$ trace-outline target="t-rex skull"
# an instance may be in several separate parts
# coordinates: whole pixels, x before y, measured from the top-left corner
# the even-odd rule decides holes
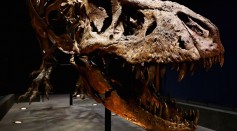
[[[176,68],[179,73],[178,80],[182,80],[185,75],[201,65],[206,69],[210,68],[213,64],[219,63],[223,66],[224,58],[224,49],[221,43],[217,27],[207,19],[184,6],[174,2],[155,0],[47,0],[29,0],[30,6],[37,16],[33,16],[33,26],[42,37],[46,37],[53,44],[66,53],[70,53],[75,55],[73,62],[78,69],[85,87],[89,93],[96,101],[101,102],[110,110],[147,130],[194,130],[197,126],[199,113],[196,111],[191,111],[187,113],[182,112],[175,102],[176,101],[161,96],[159,90],[161,77],[165,74],[166,64]]]

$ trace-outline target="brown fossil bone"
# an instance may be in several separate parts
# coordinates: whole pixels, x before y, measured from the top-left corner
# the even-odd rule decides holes
[[[200,67],[207,69],[211,68],[213,64],[220,63],[221,67],[224,62],[224,48],[221,43],[219,32],[216,26],[207,19],[184,6],[174,2],[157,0],[57,0],[28,0],[32,20],[32,24],[41,43],[42,47],[46,46],[49,52],[53,52],[54,47],[68,54],[72,54],[71,63],[77,68],[80,75],[80,81],[91,97],[104,104],[106,108],[147,130],[195,130],[198,123],[199,111],[183,112],[177,105],[175,100],[171,100],[160,95],[160,80],[165,73],[167,65],[170,65],[179,72],[178,80],[181,80],[189,73]],[[54,53],[49,53],[50,58],[54,56]]]

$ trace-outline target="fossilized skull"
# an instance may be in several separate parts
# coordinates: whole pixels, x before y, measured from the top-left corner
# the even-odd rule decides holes
[[[179,73],[178,80],[182,80],[186,74],[193,71],[201,65],[206,69],[210,68],[214,64],[219,63],[223,66],[224,58],[224,49],[221,43],[217,27],[207,19],[184,6],[174,2],[155,0],[62,0],[29,0],[33,11],[37,12],[37,16],[31,18],[41,24],[33,24],[34,28],[38,31],[38,34],[43,34],[53,44],[66,53],[70,53],[75,55],[73,63],[77,66],[85,87],[89,93],[96,101],[101,102],[110,110],[147,130],[194,130],[197,126],[199,112],[194,111],[187,114],[181,111],[174,101],[161,96],[159,90],[161,77],[165,74],[166,64],[176,68]]]

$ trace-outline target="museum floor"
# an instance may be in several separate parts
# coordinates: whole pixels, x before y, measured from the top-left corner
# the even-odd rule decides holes
[[[15,103],[3,118],[0,122],[0,131],[104,131],[105,129],[105,117],[104,119],[105,113],[104,108],[102,104],[97,104],[93,99],[87,98],[84,100],[77,99],[73,99],[73,105],[70,106],[70,100],[68,94],[61,94],[57,95],[51,95],[49,100],[45,100],[43,99],[39,102],[34,102],[30,105],[26,102],[21,103],[17,104]],[[145,131],[141,128],[118,116],[112,113],[111,120],[111,131]],[[214,131],[209,129],[199,126],[197,131]],[[14,121],[21,121],[21,124],[15,124]],[[22,110],[23,106],[27,109]]]

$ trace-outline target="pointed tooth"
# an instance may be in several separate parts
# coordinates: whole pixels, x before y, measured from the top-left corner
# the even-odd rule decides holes
[[[151,104],[150,101],[146,101],[146,109],[150,111]]]
[[[139,104],[141,107],[142,103],[141,98],[139,98]]]
[[[179,71],[178,77],[178,81],[180,81],[184,78],[187,73],[187,64],[185,63],[184,62],[181,66],[180,70]]]
[[[205,61],[205,65],[206,63],[205,68],[207,71],[209,68],[209,58],[206,58]]]
[[[212,59],[213,58],[209,58],[209,68],[211,68],[213,64]]]
[[[155,79],[156,68],[155,65],[150,65],[148,68],[148,82],[152,82],[153,83]]]
[[[224,61],[224,55],[222,53],[220,56],[220,66],[223,67]]]
[[[122,65],[123,69],[126,65],[126,62],[123,62]]]
[[[197,66],[196,63],[191,63],[190,68],[191,75],[194,75],[197,70]]]
[[[171,101],[170,95],[168,95],[166,101],[166,102],[170,103]]]
[[[163,108],[161,103],[159,103],[159,112],[158,116],[162,116]]]
[[[168,119],[169,116],[168,107],[165,101],[164,104],[162,111],[163,110],[162,114],[162,118],[167,119]]]
[[[161,78],[164,78],[166,71],[166,66],[164,64],[160,64],[160,74]]]
[[[144,74],[146,73],[146,69],[141,69],[140,74],[141,78],[144,79],[145,79],[145,75]]]
[[[135,77],[136,79],[140,79],[141,77],[141,72],[140,74],[141,70],[141,66],[140,65],[136,65],[135,68],[135,73],[136,71]]]
[[[189,126],[189,122],[185,119],[184,120],[184,124],[187,126]]]
[[[189,110],[189,116],[191,119],[192,115],[192,110]]]
[[[216,64],[215,59],[215,57],[212,57],[211,59],[213,64]]]
[[[192,111],[192,116],[193,118],[196,114],[196,113],[193,109]]]
[[[199,110],[196,110],[194,121],[194,124],[198,125],[196,124],[198,124],[199,114]]]
[[[204,68],[207,72],[211,67],[212,65],[211,58],[206,58],[205,60],[205,64]]]
[[[178,124],[181,122],[179,116],[176,115],[175,117],[177,125]]]
[[[160,89],[160,71],[159,64],[156,64],[156,68],[155,77],[155,86],[158,92]]]
[[[156,110],[155,114],[158,116],[160,108],[159,110],[159,103],[154,105],[156,105],[155,108],[156,106]]]
[[[203,68],[206,69],[206,61],[203,57]]]
[[[173,99],[173,102],[172,102],[175,108],[177,109],[178,105],[177,107],[176,99]]]
[[[194,70],[194,66],[196,65],[192,62],[191,61],[189,69],[192,73]]]
[[[156,114],[156,109],[157,109],[155,104],[154,103],[152,107],[153,109],[152,110],[153,114]]]
[[[177,117],[175,116],[177,116],[176,114],[173,118],[173,122],[177,123]]]
[[[214,59],[215,63],[218,63],[219,59],[219,56],[215,56]]]
[[[193,128],[194,126],[193,121],[190,122],[190,127]]]
[[[151,101],[150,103],[149,110],[152,114],[153,111],[153,105],[155,104]]]
[[[136,71],[135,70],[135,66],[133,64],[132,66],[132,72]]]
[[[179,71],[180,69],[180,64],[177,64],[176,67],[176,71]]]
[[[102,57],[102,62],[104,67],[106,65],[106,61],[104,57]]]

